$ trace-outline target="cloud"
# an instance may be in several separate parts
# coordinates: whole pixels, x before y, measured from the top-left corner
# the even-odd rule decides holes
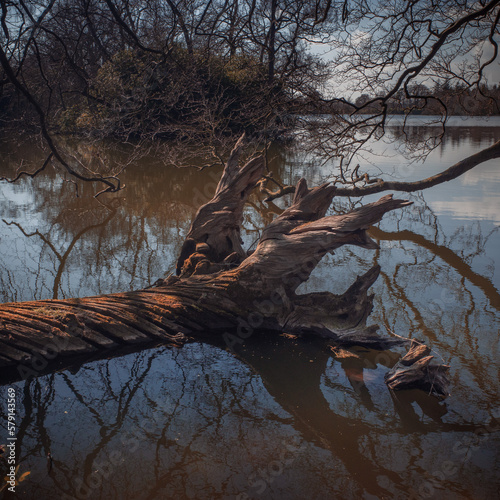
[[[477,198],[473,197],[467,198],[467,197],[457,200],[441,201],[435,200],[430,203],[433,209],[438,213],[451,215],[452,217],[467,220],[487,220],[491,221],[496,225],[500,225],[500,197],[496,196],[488,196],[482,198],[482,203],[478,203]]]

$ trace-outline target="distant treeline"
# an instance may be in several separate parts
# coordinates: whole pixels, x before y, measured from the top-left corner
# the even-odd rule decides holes
[[[399,90],[391,99],[387,100],[387,114],[440,115],[481,116],[500,115],[500,109],[498,105],[500,101],[500,85],[495,84],[490,87],[486,84],[471,88],[459,83],[452,85],[447,82],[439,82],[431,87],[423,84],[412,86],[407,95],[404,90]],[[341,99],[297,99],[296,108],[301,108],[311,114],[326,113],[350,114],[354,112],[362,114],[378,113],[381,109],[380,100],[383,94],[376,94],[372,95],[364,93],[355,99],[352,104],[346,103]]]
[[[407,97],[404,90],[399,90],[392,100],[388,101],[388,109],[390,113],[399,114],[410,111],[415,114],[442,114],[444,105],[448,115],[466,115],[483,116],[499,114],[500,110],[495,104],[500,101],[500,87],[496,84],[490,87],[485,84],[478,87],[468,88],[464,85],[459,83],[453,85],[448,82],[438,82],[431,87],[423,84],[414,85],[410,90],[411,97]],[[361,105],[370,100],[370,95],[364,94],[357,99],[356,104]]]

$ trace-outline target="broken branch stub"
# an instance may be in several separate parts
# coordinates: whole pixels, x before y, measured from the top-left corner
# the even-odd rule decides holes
[[[266,228],[254,252],[238,268],[239,278],[243,279],[250,274],[254,276],[254,282],[271,289],[283,285],[289,292],[294,292],[298,286],[309,278],[310,274],[325,254],[348,243],[370,249],[377,249],[378,245],[366,235],[366,230],[381,219],[386,212],[412,204],[406,200],[393,199],[391,195],[386,195],[376,202],[368,204],[346,214],[323,217],[335,193],[335,188],[326,184],[308,191],[306,181],[302,178],[298,185],[303,194],[299,196],[289,208]]]
[[[385,375],[385,381],[388,387],[392,390],[400,390],[405,389],[420,388],[440,397],[446,397],[449,393],[449,380],[447,374],[450,366],[442,364],[431,363],[435,356],[430,356],[431,350],[428,346],[416,341],[412,341],[410,348],[406,355]]]
[[[185,277],[195,274],[210,274],[238,264],[246,257],[246,253],[243,249],[240,233],[244,206],[250,193],[260,179],[265,168],[265,158],[261,155],[252,158],[241,167],[238,163],[244,146],[244,135],[242,135],[233,149],[229,157],[213,198],[197,211],[181,250],[176,267],[176,274]]]

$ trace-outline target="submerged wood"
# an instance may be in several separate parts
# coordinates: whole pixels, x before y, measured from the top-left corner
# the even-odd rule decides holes
[[[428,346],[414,340],[408,352],[385,376],[386,383],[390,389],[395,390],[421,388],[437,396],[446,397],[448,394],[449,381],[447,375],[449,368],[447,365],[432,363],[434,356],[430,356],[431,350]]]
[[[137,346],[158,342],[179,345],[190,340],[203,339],[218,340],[231,349],[257,330],[298,335],[314,335],[330,339],[340,345],[358,345],[380,349],[402,343],[401,338],[380,336],[376,326],[366,326],[366,320],[371,311],[373,298],[367,291],[377,278],[380,270],[377,265],[362,276],[341,296],[326,292],[297,295],[297,287],[308,279],[312,271],[325,254],[345,244],[352,244],[371,249],[379,247],[365,232],[387,212],[411,204],[405,200],[393,199],[391,194],[344,215],[324,216],[335,194],[336,188],[327,184],[309,189],[304,178],[298,182],[292,204],[265,229],[254,252],[250,254],[244,251],[240,234],[244,206],[251,191],[264,173],[265,164],[263,156],[256,156],[241,166],[239,161],[244,143],[242,137],[231,153],[213,198],[198,210],[182,248],[177,265],[177,275],[159,281],[152,287],[137,291],[66,300],[47,300],[0,304],[0,370],[17,370],[20,378],[35,375],[59,363],[61,358],[89,353],[110,353],[129,345]]]

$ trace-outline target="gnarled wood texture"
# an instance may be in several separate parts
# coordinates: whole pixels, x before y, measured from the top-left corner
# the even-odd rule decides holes
[[[432,363],[431,349],[427,346],[419,342],[413,341],[408,352],[385,376],[386,383],[390,389],[395,390],[417,388],[423,388],[431,393],[441,397],[446,397],[448,394],[449,381],[447,377],[447,373],[449,366],[441,364]]]

